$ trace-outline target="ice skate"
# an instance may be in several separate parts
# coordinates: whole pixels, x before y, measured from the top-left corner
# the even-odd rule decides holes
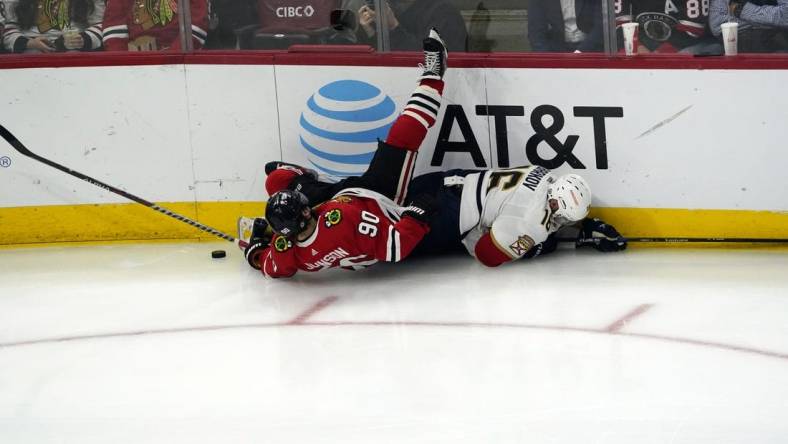
[[[424,58],[424,63],[418,66],[423,69],[422,78],[436,79],[438,80],[442,79],[447,67],[447,63],[448,55],[445,43],[435,28],[431,28],[427,38],[423,40]]]

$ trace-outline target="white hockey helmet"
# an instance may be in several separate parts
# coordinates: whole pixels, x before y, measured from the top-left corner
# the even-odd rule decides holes
[[[551,219],[554,224],[560,226],[570,223],[579,221],[587,216],[592,199],[591,191],[586,181],[580,176],[576,174],[566,174],[556,179],[553,183],[549,185],[547,193],[549,207],[551,200],[555,200],[555,208],[551,208],[553,211]]]

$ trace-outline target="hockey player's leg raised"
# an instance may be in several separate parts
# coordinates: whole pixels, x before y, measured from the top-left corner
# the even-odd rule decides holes
[[[446,70],[448,57],[445,45],[436,30],[432,29],[429,35],[424,41],[424,63],[419,65],[423,71],[416,89],[412,94],[403,111],[394,123],[387,136],[386,143],[393,146],[409,150],[416,151],[424,139],[429,128],[434,126],[441,104],[442,95],[444,87],[443,76]]]
[[[324,182],[308,169],[283,162],[272,162],[266,165],[266,188],[270,195],[279,190],[287,188],[303,192],[313,205],[329,199],[337,193],[346,188],[363,188],[378,192],[390,198],[400,205],[404,203],[406,191],[415,166],[416,154],[428,131],[435,124],[440,107],[444,87],[443,76],[447,68],[447,51],[444,43],[437,31],[432,29],[423,43],[424,51],[424,62],[418,66],[422,69],[416,90],[412,94],[402,112],[392,125],[385,142],[381,141],[366,172],[358,177],[349,177],[335,183]]]
[[[362,176],[361,180],[365,183],[364,187],[380,192],[400,205],[404,204],[408,185],[412,177],[416,161],[416,155],[429,129],[435,124],[441,103],[444,86],[443,77],[447,67],[447,53],[445,45],[436,30],[432,29],[424,42],[424,63],[419,65],[422,70],[417,87],[410,97],[402,112],[395,121],[390,129],[385,142],[380,142],[369,168]]]

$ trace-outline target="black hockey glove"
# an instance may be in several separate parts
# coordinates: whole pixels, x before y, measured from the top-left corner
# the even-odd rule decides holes
[[[555,233],[549,235],[545,241],[534,246],[526,252],[523,258],[526,259],[535,258],[533,257],[542,256],[554,252],[556,249],[558,244]]]
[[[415,197],[408,205],[402,215],[403,217],[408,216],[413,218],[423,223],[429,224],[431,218],[436,211],[436,202],[434,196],[428,193],[424,193]]]
[[[261,254],[270,244],[272,236],[272,232],[266,220],[262,218],[257,218],[254,220],[252,232],[249,244],[245,250],[245,256],[249,265],[258,270],[261,268],[260,259]]]
[[[582,225],[576,241],[576,247],[590,246],[598,251],[605,252],[611,252],[624,250],[627,246],[627,239],[622,236],[614,227],[597,218],[592,219],[587,218],[582,221]]]

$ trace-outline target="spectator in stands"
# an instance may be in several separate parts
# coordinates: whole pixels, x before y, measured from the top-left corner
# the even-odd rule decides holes
[[[423,35],[427,34],[432,27],[436,28],[445,42],[449,51],[467,51],[468,37],[465,23],[458,8],[450,0],[382,0],[385,16],[385,22],[389,31],[389,39],[391,50],[415,51],[421,50]],[[371,0],[366,0],[358,10],[359,32],[359,42],[376,46],[376,21],[379,13],[375,10],[375,3]]]
[[[598,0],[530,0],[528,4],[528,37],[533,51],[542,52],[594,52],[603,50],[603,34],[601,5]]]
[[[44,53],[70,51],[87,51],[101,48],[101,23],[104,10],[104,0],[6,0],[2,2],[5,18],[5,27],[2,33],[2,46],[11,53]]]
[[[479,52],[492,52],[497,45],[495,40],[488,38],[488,33],[491,22],[491,11],[484,5],[484,1],[480,0],[471,14],[467,21],[468,43],[468,51]]]
[[[601,2],[597,1],[578,0],[574,3],[577,16],[576,22],[579,29],[586,34],[586,44],[590,51],[604,51],[604,44],[603,40],[604,36],[603,14]]]
[[[204,46],[205,49],[235,49],[238,45],[238,33],[244,28],[249,26],[258,24],[258,15],[256,5],[256,0],[211,0],[209,6],[208,37]]]
[[[711,0],[710,9],[710,20],[711,31],[716,37],[721,37],[721,24],[727,22],[738,22],[738,51],[759,53],[788,52],[788,0]]]
[[[663,0],[617,0],[615,4],[616,24],[619,29],[618,36],[619,48],[623,52],[623,38],[619,27],[626,22],[635,22],[639,24],[638,33],[639,45],[638,52],[706,54],[718,54],[722,52],[722,46],[711,34],[708,23],[708,8],[703,7],[705,1],[697,0],[674,0],[667,2]]]
[[[103,42],[106,50],[115,51],[132,51],[181,50],[178,13],[176,0],[108,0],[103,22]],[[190,7],[192,19],[191,34],[194,49],[201,49],[207,36],[208,4],[207,0],[190,0]]]
[[[0,54],[5,52],[5,49],[3,44],[2,43],[2,38],[4,30],[6,18],[5,9],[5,4],[2,2],[0,2]]]
[[[356,44],[355,30],[357,23],[354,13],[343,6],[346,0],[311,0],[307,4],[301,0],[256,0],[254,22],[234,29],[239,49],[285,49],[294,44]],[[239,5],[230,0],[226,9],[239,9]]]
[[[303,6],[303,0],[258,0],[258,7],[259,22],[262,32],[272,34],[282,33],[289,35],[306,34],[309,38],[308,43],[316,44],[331,43],[346,43],[355,42],[355,34],[353,29],[346,29],[341,26],[335,26],[333,13],[342,9],[342,0],[311,0],[308,6]],[[312,9],[307,14],[307,7]],[[283,14],[284,10],[291,11]]]

